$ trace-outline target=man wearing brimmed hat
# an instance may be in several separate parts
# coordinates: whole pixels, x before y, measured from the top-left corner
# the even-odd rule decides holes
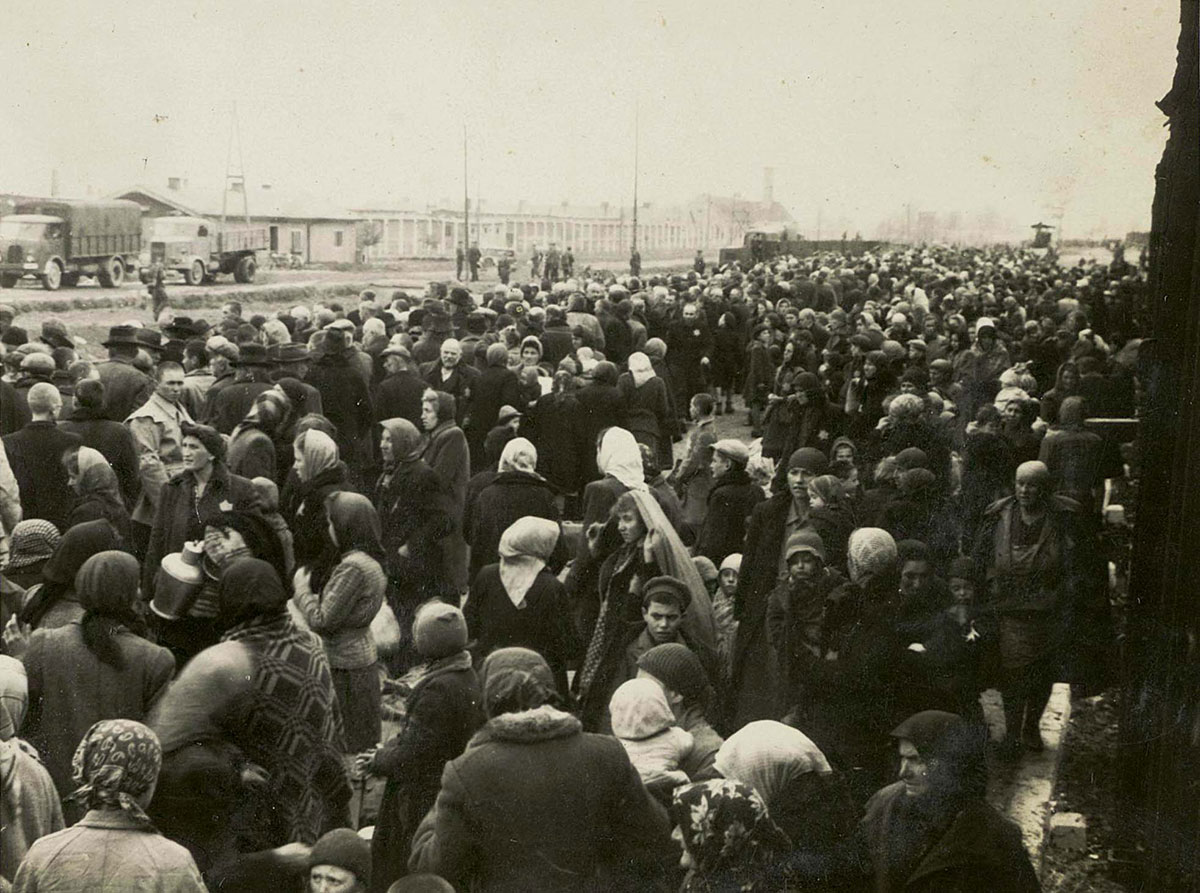
[[[277,383],[284,379],[293,379],[304,394],[303,406],[306,412],[323,414],[323,404],[319,391],[305,381],[310,367],[312,355],[304,344],[290,342],[270,345],[268,349],[268,357],[274,368],[269,374],[270,381]]]
[[[705,521],[698,536],[694,552],[709,559],[718,566],[727,555],[740,551],[745,537],[746,521],[756,505],[765,498],[762,488],[752,481],[745,469],[750,455],[745,444],[735,439],[723,439],[713,443],[710,464],[713,483],[708,495]]]
[[[354,468],[366,454],[358,452],[368,447],[373,421],[367,380],[362,377],[346,332],[336,329],[324,331],[324,353],[312,364],[307,381],[320,392],[326,416],[337,430],[337,442],[342,460]]]
[[[154,391],[155,385],[151,378],[135,368],[133,363],[142,344],[138,339],[134,327],[122,325],[110,328],[108,336],[103,345],[108,351],[108,360],[97,365],[96,369],[105,387],[105,412],[108,418],[122,423],[137,408],[145,403]]]
[[[394,418],[404,418],[421,430],[422,397],[427,383],[412,371],[412,355],[402,344],[394,343],[387,346],[382,352],[383,365],[386,376],[376,387],[372,396],[373,407],[376,421],[380,422]]]
[[[210,402],[206,410],[206,421],[223,434],[231,434],[233,430],[244,418],[257,396],[272,387],[269,374],[272,364],[265,345],[253,343],[240,345],[238,359],[232,363],[236,371],[234,382],[220,390]]]

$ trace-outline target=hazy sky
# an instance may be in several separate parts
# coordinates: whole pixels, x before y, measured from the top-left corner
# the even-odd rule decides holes
[[[640,109],[641,200],[671,203],[704,192],[760,197],[764,165],[776,167],[776,195],[809,227],[820,203],[826,221],[866,230],[910,201],[915,209],[981,211],[1029,222],[1064,204],[1068,234],[1103,225],[1113,234],[1148,226],[1154,171],[1166,134],[1154,102],[1169,90],[1178,30],[1178,2],[1094,0],[845,0],[748,3],[702,0],[571,2],[262,2],[258,0],[123,2],[0,0],[5,27],[0,35],[0,191],[48,192],[51,169],[59,169],[63,193],[105,192],[179,173],[218,192],[225,168],[233,99],[237,99],[248,178],[352,205],[405,197],[462,201],[462,124],[471,134],[472,189],[488,200],[525,198],[538,203],[631,201],[635,106]]]

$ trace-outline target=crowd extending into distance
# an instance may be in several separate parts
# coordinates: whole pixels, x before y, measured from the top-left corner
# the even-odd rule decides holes
[[[1136,357],[1147,305],[1145,273],[1122,259],[1071,265],[1032,249],[932,247],[710,268],[699,254],[689,272],[623,276],[542,263],[542,280],[467,288],[442,284],[253,316],[231,301],[214,324],[165,310],[156,323],[112,326],[101,356],[54,318],[33,329],[0,304],[0,534],[0,794],[0,890],[136,891],[1039,890],[1018,829],[985,800],[989,769],[1043,748],[1039,722],[1055,682],[1087,696],[1107,685],[1113,636],[1105,528],[1132,522],[1130,451],[1106,420],[1137,416]],[[980,694],[994,688],[1002,695],[1004,735],[990,740]]]

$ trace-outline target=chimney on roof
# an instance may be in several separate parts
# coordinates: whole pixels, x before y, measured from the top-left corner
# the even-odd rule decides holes
[[[174,176],[167,178],[167,189],[174,191],[180,191],[182,184],[182,178]]]
[[[608,216],[610,205],[608,201],[604,201],[600,203],[603,216]]]
[[[763,191],[763,204],[770,205],[774,203],[774,181],[775,169],[769,166],[764,168]]]
[[[267,183],[265,183],[261,185],[261,189],[264,191],[268,191],[272,188],[271,184]]]

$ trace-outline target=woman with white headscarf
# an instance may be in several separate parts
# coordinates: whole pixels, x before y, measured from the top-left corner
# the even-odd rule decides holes
[[[725,740],[714,761],[714,767],[724,778],[750,785],[762,798],[775,822],[788,836],[795,846],[815,855],[817,851],[830,851],[854,831],[857,815],[844,778],[834,772],[821,749],[800,730],[773,720],[758,720],[747,724]]]
[[[496,561],[502,534],[516,521],[529,516],[551,520],[557,528],[561,517],[555,498],[558,494],[556,488],[537,472],[538,452],[532,443],[524,437],[517,437],[507,442],[500,456],[497,477],[481,491],[469,515],[469,527],[463,531],[471,548],[469,573],[472,580],[482,567]],[[550,560],[551,570],[557,572],[565,564],[567,557],[566,544],[561,543]]]
[[[663,379],[657,376],[649,358],[644,352],[631,353],[628,362],[629,370],[618,378],[618,389],[624,403],[628,428],[638,442],[651,447],[661,468],[670,468],[673,463],[671,432],[674,426],[673,415],[666,385]]]
[[[547,565],[561,540],[559,525],[550,519],[528,516],[516,521],[504,531],[499,544],[499,561],[485,565],[474,578],[469,599],[464,610],[477,661],[499,648],[517,646],[529,648],[543,655],[552,670],[558,690],[564,698],[568,695],[566,665],[577,657],[578,642],[570,617],[565,588]]]

